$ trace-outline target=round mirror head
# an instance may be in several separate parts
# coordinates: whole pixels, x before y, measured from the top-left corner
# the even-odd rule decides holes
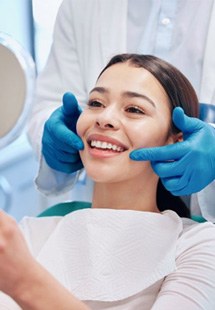
[[[30,54],[23,49],[19,43],[6,34],[0,32],[0,148],[3,148],[16,139],[22,131],[26,123],[31,107],[33,95],[35,76],[35,66]]]

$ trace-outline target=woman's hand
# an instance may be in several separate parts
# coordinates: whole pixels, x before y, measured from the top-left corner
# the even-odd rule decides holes
[[[31,254],[26,243],[23,235],[14,219],[2,211],[0,211],[0,290],[14,299],[15,302],[24,310],[51,310],[55,309],[74,310],[90,310],[86,305],[76,298],[65,288],[45,269],[34,258]]]
[[[12,297],[16,295],[21,288],[28,276],[29,272],[31,273],[34,267],[35,263],[33,257],[32,257],[22,234],[15,220],[11,217],[2,211],[0,211],[0,290]]]

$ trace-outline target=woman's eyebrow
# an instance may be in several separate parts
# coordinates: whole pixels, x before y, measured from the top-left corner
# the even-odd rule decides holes
[[[93,92],[95,92],[95,91],[103,94],[104,93],[109,93],[109,90],[107,88],[101,87],[95,87],[90,91],[89,95],[90,94]]]
[[[131,91],[126,91],[122,93],[122,96],[128,98],[140,98],[146,100],[155,108],[156,108],[156,106],[154,102],[147,96],[146,95]],[[108,93],[110,92],[109,89],[102,87],[97,87],[93,88],[90,92],[90,94],[93,92],[98,92],[102,94]]]
[[[146,95],[135,92],[129,91],[127,91],[123,93],[123,96],[129,98],[140,98],[146,100],[155,108],[156,108],[156,106],[154,102],[147,96]]]

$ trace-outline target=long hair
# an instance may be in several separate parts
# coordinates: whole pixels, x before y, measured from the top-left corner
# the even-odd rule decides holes
[[[198,117],[199,113],[199,105],[197,96],[195,91],[188,79],[175,67],[169,63],[157,57],[151,55],[131,54],[121,54],[113,56],[98,77],[99,78],[105,70],[114,65],[120,63],[127,63],[132,66],[139,68],[143,68],[150,72],[160,83],[164,89],[168,97],[170,112],[172,112],[175,107],[182,107],[186,115],[193,117]],[[190,211],[180,197],[173,196],[172,194],[165,189],[161,181],[159,179],[157,190],[157,204],[160,211],[168,209],[174,210],[180,217],[190,217]],[[180,131],[171,121],[170,128],[173,134]]]

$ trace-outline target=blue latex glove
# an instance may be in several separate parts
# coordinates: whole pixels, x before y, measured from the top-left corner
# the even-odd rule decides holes
[[[166,189],[176,196],[187,195],[197,192],[201,190],[215,179],[215,130],[212,126],[197,119],[186,116],[181,108],[178,107],[173,110],[173,122],[183,133],[183,142],[179,142],[175,144],[160,147],[139,149],[130,153],[130,158],[138,161],[147,160],[151,161],[152,167],[156,174],[160,177],[162,182]]]
[[[76,124],[79,117],[81,113],[81,110],[75,97],[72,93],[65,93],[63,97],[63,105],[59,108],[54,111],[46,122],[44,128],[42,140],[42,152],[48,165],[52,168],[59,171],[66,173],[71,173],[81,169],[83,166],[79,155],[78,150],[83,149],[83,143],[81,139],[77,136],[76,131]]]

